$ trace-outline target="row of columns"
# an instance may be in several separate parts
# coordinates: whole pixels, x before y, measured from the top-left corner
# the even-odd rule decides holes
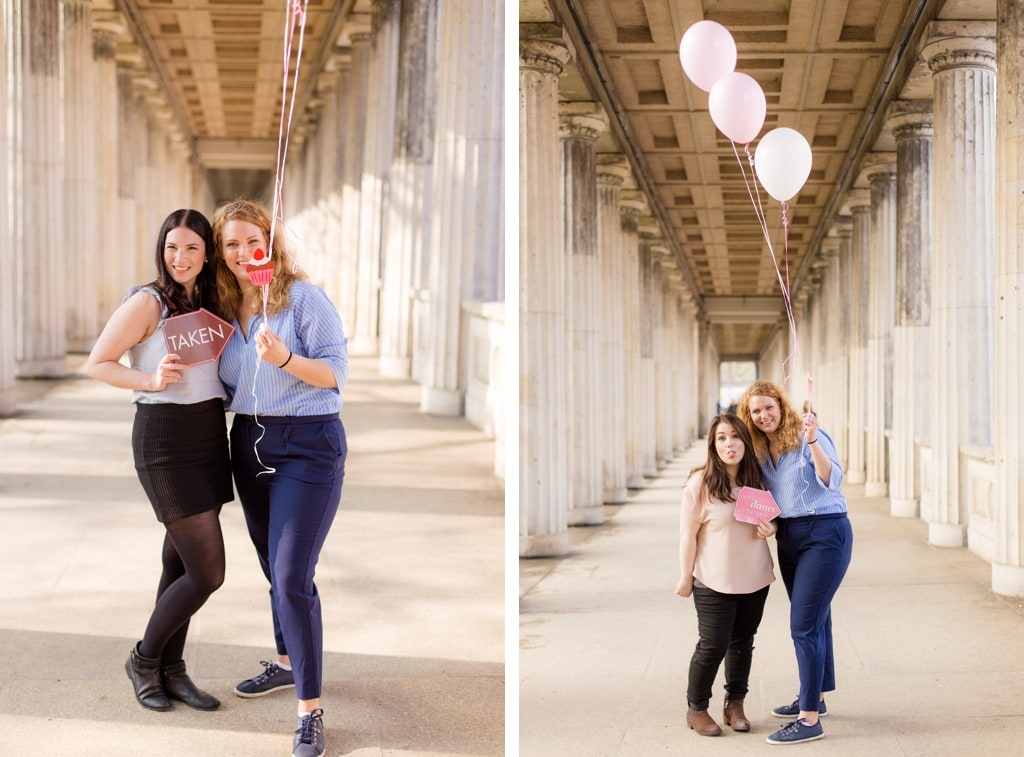
[[[504,298],[504,240],[502,61],[503,3],[455,0],[442,6],[439,0],[373,0],[370,18],[349,25],[347,45],[339,48],[318,83],[317,95],[296,137],[300,156],[288,176],[289,185],[300,189],[287,195],[287,215],[296,229],[310,269],[340,309],[353,354],[379,354],[381,374],[420,382],[422,411],[454,416],[463,413],[465,386],[465,336],[463,309],[465,302],[501,302]]]
[[[370,17],[353,16],[346,28],[347,45],[336,48],[305,113],[298,115],[287,163],[286,218],[299,235],[299,262],[338,304],[354,353],[379,353],[383,375],[416,379],[422,386],[421,409],[432,414],[462,414],[466,380],[464,305],[469,301],[500,303],[504,293],[504,239],[502,59],[503,3],[456,0],[441,7],[439,0],[374,0]],[[213,209],[214,201],[183,135],[116,13],[94,10],[92,0],[2,0],[7,69],[1,78],[11,147],[0,154],[0,171],[16,189],[3,205],[0,252],[11,297],[0,297],[0,415],[14,412],[14,377],[62,376],[66,351],[88,351],[107,318],[131,285],[153,277],[153,234],[166,213],[181,206]]]
[[[701,357],[695,336],[698,320],[674,256],[621,154],[597,152],[597,140],[607,125],[607,117],[595,102],[558,103],[558,77],[574,53],[558,26],[520,27],[519,91],[520,455],[520,556],[533,557],[561,554],[568,550],[568,527],[602,523],[604,503],[625,503],[629,489],[639,489],[696,436],[698,396],[693,390]]]
[[[921,53],[932,74],[933,96],[930,101],[897,101],[891,107],[887,124],[896,140],[896,154],[869,154],[861,166],[861,186],[847,193],[849,224],[839,223],[822,249],[825,271],[802,312],[802,331],[817,319],[836,320],[851,312],[845,383],[826,344],[845,327],[825,328],[825,338],[814,346],[808,361],[816,372],[850,388],[846,401],[827,390],[820,405],[823,427],[844,429],[846,479],[864,485],[868,496],[889,496],[894,517],[921,516],[927,523],[930,544],[988,550],[972,543],[972,521],[987,521],[977,532],[992,535],[993,589],[1006,594],[1024,595],[1021,480],[1024,458],[1020,424],[1011,423],[1018,400],[1021,306],[1019,295],[1021,261],[1017,233],[1022,202],[1019,191],[1022,135],[1016,86],[1021,76],[1020,12],[1012,2],[1001,2],[1000,23],[943,21],[930,24]],[[966,467],[968,457],[993,461],[996,481],[993,512],[969,512]],[[921,470],[931,470],[930,481],[921,481]],[[921,454],[930,456],[930,466],[921,466]]]
[[[153,232],[171,202],[189,204],[206,197],[196,187],[182,136],[138,55],[127,44],[119,55],[116,44],[125,31],[116,14],[94,10],[92,0],[50,1],[2,0],[2,31],[5,53],[0,74],[4,150],[0,150],[0,271],[0,345],[0,416],[15,413],[14,386],[16,378],[53,378],[65,375],[65,353],[88,351],[110,313],[140,276],[152,276]]]

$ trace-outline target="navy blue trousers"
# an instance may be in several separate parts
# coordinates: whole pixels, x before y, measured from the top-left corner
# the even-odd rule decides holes
[[[791,602],[790,629],[795,649],[800,680],[799,705],[802,711],[816,711],[821,693],[835,690],[835,671],[830,604],[844,577],[852,558],[853,535],[850,521],[845,514],[779,518],[777,541],[780,572]]]
[[[269,582],[277,654],[290,656],[299,700],[321,697],[323,673],[323,629],[320,599],[314,582],[316,563],[339,506],[348,446],[343,426],[337,415],[306,417],[259,417],[260,426],[252,416],[236,415],[230,433],[233,474],[251,539],[257,552],[260,565]],[[262,473],[267,467],[277,469],[272,473]]]

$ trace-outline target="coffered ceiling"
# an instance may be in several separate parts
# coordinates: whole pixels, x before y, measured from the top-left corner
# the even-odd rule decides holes
[[[156,87],[165,97],[177,126],[189,140],[216,193],[232,197],[243,186],[263,187],[272,176],[276,158],[284,71],[284,42],[292,0],[96,0],[93,19],[100,21],[116,12],[125,29],[122,46],[141,54],[141,67],[151,69]],[[370,31],[370,0],[308,0],[301,54],[297,34],[293,40],[287,75],[290,87],[298,70],[293,130],[315,94],[316,80],[333,55],[343,52],[348,43],[347,35],[354,30]]]
[[[603,106],[612,123],[598,143],[598,152],[624,152],[684,272],[685,277],[724,359],[757,358],[773,331],[785,321],[778,273],[789,277],[794,296],[811,281],[813,258],[842,209],[843,196],[858,180],[857,173],[866,152],[896,149],[890,133],[883,128],[888,106],[896,98],[930,98],[931,80],[916,52],[927,21],[939,18],[962,19],[995,18],[995,1],[887,0],[521,0],[520,21],[525,24],[559,23],[577,54],[559,80],[561,101],[594,100]],[[751,75],[761,86],[767,99],[767,115],[760,136],[781,125],[795,129],[807,139],[813,154],[811,173],[801,192],[789,202],[787,246],[780,203],[762,193],[761,201],[768,227],[767,241],[747,187],[754,174],[742,145],[735,145],[715,127],[708,110],[708,94],[689,81],[679,62],[678,47],[684,31],[702,19],[716,20],[730,30],[739,49],[736,70]],[[770,255],[769,240],[778,260],[778,270]],[[757,139],[748,146],[752,156]]]

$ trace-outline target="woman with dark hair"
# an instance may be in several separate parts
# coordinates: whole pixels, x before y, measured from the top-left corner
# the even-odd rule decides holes
[[[853,536],[845,498],[840,489],[843,476],[833,440],[819,428],[817,418],[811,407],[801,418],[781,389],[771,382],[758,380],[746,390],[739,404],[739,414],[749,430],[766,483],[781,510],[778,522],[777,548],[780,572],[791,602],[790,627],[798,665],[800,688],[796,701],[773,708],[773,716],[794,719],[767,738],[770,744],[788,744],[820,739],[824,734],[819,718],[827,714],[823,693],[836,688],[830,606],[851,562]]]
[[[215,697],[197,688],[186,673],[183,653],[190,619],[223,582],[226,565],[219,515],[222,504],[233,499],[224,407],[225,393],[215,361],[188,366],[167,350],[163,332],[165,319],[203,308],[219,316],[212,228],[206,217],[197,211],[182,209],[168,215],[159,232],[155,251],[156,280],[134,287],[106,324],[85,364],[88,375],[116,387],[130,389],[136,408],[132,440],[136,472],[158,519],[165,526],[161,573],[155,606],[141,640],[132,648],[125,667],[139,703],[150,710],[168,710],[172,698],[198,709],[213,710],[221,704]],[[119,362],[127,351],[130,365]]]
[[[235,413],[230,434],[234,478],[258,561],[269,582],[277,661],[263,663],[265,671],[236,685],[235,692],[240,697],[259,697],[281,689],[295,688],[298,699],[298,725],[293,736],[293,757],[321,757],[326,749],[320,702],[323,679],[323,630],[320,600],[314,580],[317,561],[340,504],[347,447],[345,431],[339,416],[348,372],[347,342],[338,312],[325,293],[291,265],[282,227],[261,204],[241,199],[219,208],[214,217],[215,248],[224,261],[219,274],[221,299],[236,328],[225,349],[219,372],[231,397],[230,409]]]
[[[751,436],[740,419],[731,413],[713,417],[708,431],[708,453],[704,465],[693,469],[683,491],[680,524],[680,559],[681,577],[675,593],[685,598],[692,594],[698,619],[699,639],[690,662],[687,695],[687,724],[702,736],[718,736],[723,732],[708,712],[713,683],[724,659],[726,697],[723,709],[724,722],[736,731],[749,731],[751,727],[743,708],[751,668],[753,643],[774,574],[766,538],[776,532],[773,522],[762,520],[756,525],[738,520],[733,515],[739,487],[763,488],[762,474],[752,450]]]

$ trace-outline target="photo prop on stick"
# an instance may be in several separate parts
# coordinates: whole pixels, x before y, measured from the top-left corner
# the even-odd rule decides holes
[[[778,516],[781,511],[770,492],[750,487],[740,487],[734,511],[734,516],[736,520],[756,525],[762,520],[769,521]]]
[[[163,331],[168,353],[179,355],[181,363],[189,366],[217,360],[234,330],[233,326],[203,308],[196,311],[166,319],[163,325]]]
[[[245,267],[251,283],[257,286],[263,286],[267,285],[271,282],[273,275],[273,262],[268,254],[259,248],[254,251],[252,258],[252,263],[247,264]]]

